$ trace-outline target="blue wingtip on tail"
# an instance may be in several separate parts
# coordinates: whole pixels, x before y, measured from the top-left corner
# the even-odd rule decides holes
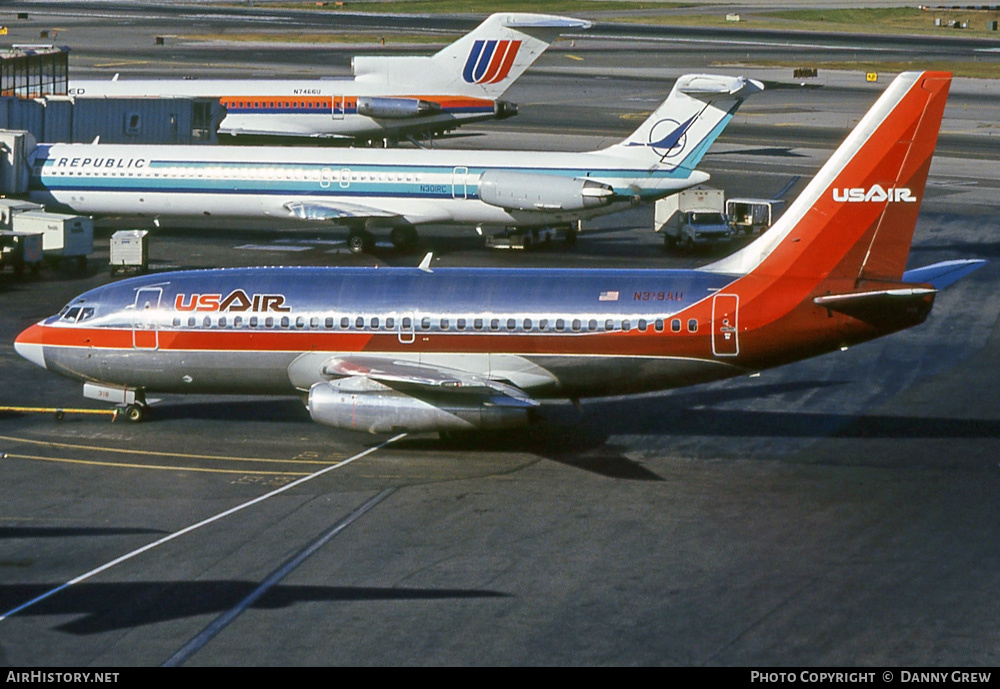
[[[971,259],[967,260],[954,260],[942,262],[904,272],[902,280],[907,283],[919,283],[930,284],[936,289],[940,290],[956,282],[987,264],[988,261],[980,259]]]

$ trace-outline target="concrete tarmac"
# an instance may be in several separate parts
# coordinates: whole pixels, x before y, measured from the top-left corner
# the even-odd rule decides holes
[[[941,293],[926,324],[882,340],[748,378],[648,395],[549,405],[536,428],[448,444],[429,434],[391,439],[337,431],[314,424],[298,399],[166,397],[146,424],[78,414],[0,414],[0,664],[32,667],[187,665],[588,665],[968,667],[1000,663],[997,590],[1000,580],[1000,320],[1000,268],[994,262]],[[669,255],[651,229],[652,209],[641,207],[588,224],[577,245],[524,254],[486,252],[472,230],[427,229],[417,255],[402,256],[383,246],[365,258],[348,254],[339,233],[313,228],[281,233],[245,228],[157,231],[152,240],[153,270],[239,265],[413,265],[431,249],[443,265],[694,266],[714,255]],[[769,90],[747,104],[733,125],[759,123],[762,142],[727,132],[703,165],[730,195],[770,196],[797,174],[808,179],[831,152],[830,134],[862,114],[888,81],[875,85]],[[950,258],[997,258],[995,163],[976,151],[990,144],[996,106],[988,99],[961,95],[993,83],[958,88],[942,129],[952,137],[948,154],[935,159],[909,262],[915,267]],[[0,273],[0,405],[102,408],[80,396],[80,387],[19,359],[10,345],[18,332],[83,291],[108,280],[106,229],[86,272],[51,271],[27,282]],[[522,85],[534,109],[591,98],[596,123],[624,127],[669,89],[670,78],[613,99],[614,63],[606,79],[552,70]],[[519,118],[446,145],[486,142],[545,150],[551,143],[580,150],[624,134],[591,128],[568,109],[569,134],[548,113],[518,131]]]

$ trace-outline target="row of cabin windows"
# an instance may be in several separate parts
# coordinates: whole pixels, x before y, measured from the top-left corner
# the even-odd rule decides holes
[[[253,107],[254,108],[277,108],[316,109],[329,111],[331,106],[331,101],[306,101],[302,102],[296,101],[268,101],[264,102],[256,101],[225,101],[223,104],[228,107],[243,108]],[[342,112],[343,103],[337,101],[337,112]]]
[[[268,179],[298,181],[343,182],[421,182],[422,178],[420,174],[384,173],[358,173],[322,172],[315,170],[291,169],[258,169],[230,168],[191,170],[187,168],[135,171],[100,170],[92,171],[79,171],[53,170],[46,173],[55,176],[120,177],[128,177],[182,179]]]
[[[633,322],[628,319],[621,320],[607,319],[602,322],[597,319],[591,319],[585,322],[581,319],[538,319],[524,318],[519,322],[514,318],[458,318],[454,319],[423,317],[418,321],[408,316],[398,319],[391,316],[383,318],[358,316],[353,319],[344,315],[340,318],[312,316],[308,320],[303,316],[293,317],[286,316],[280,317],[236,316],[230,319],[225,316],[205,316],[201,319],[200,328],[288,328],[317,330],[321,328],[327,330],[380,330],[410,332],[417,330],[424,331],[450,331],[527,332],[531,331],[584,332],[615,331],[618,324],[621,331],[633,330]],[[650,327],[657,332],[664,332],[665,323],[664,319],[636,319],[634,328],[645,333]],[[172,324],[176,328],[187,327],[192,328],[199,327],[199,317],[189,316],[184,327],[182,318],[174,318]],[[670,332],[678,333],[682,331],[682,320],[670,319]],[[687,331],[694,334],[698,329],[698,321],[690,318],[687,322]]]

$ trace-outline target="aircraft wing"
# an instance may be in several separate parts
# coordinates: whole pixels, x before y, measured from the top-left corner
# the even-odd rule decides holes
[[[478,395],[482,403],[491,406],[526,407],[537,407],[540,403],[516,386],[492,380],[470,372],[451,368],[383,357],[359,355],[348,355],[330,358],[322,366],[323,375],[343,378],[360,377],[376,381],[400,391],[408,389],[415,391]]]
[[[380,218],[397,218],[399,214],[370,206],[345,202],[294,201],[283,204],[292,216],[305,220],[342,220]]]
[[[298,137],[304,139],[337,139],[346,141],[355,139],[355,137],[343,134],[329,133],[298,132],[279,129],[258,129],[242,127],[231,128],[229,127],[220,127],[218,134],[221,136],[226,135],[239,136],[281,137],[284,139],[291,137]]]
[[[394,221],[380,223],[385,225],[402,224],[415,224],[437,222],[445,222],[450,220],[450,214],[440,206],[411,209],[404,213],[369,205],[337,200],[307,200],[305,201],[290,201],[284,204],[291,216],[304,220],[317,220],[339,222],[346,224],[350,221],[379,220],[384,221]]]

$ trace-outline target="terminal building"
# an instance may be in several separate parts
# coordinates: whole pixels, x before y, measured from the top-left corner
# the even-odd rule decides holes
[[[91,143],[97,138],[104,143],[159,144],[184,144],[217,143],[216,132],[226,113],[217,100],[202,98],[113,98],[72,96],[68,94],[68,48],[48,45],[17,46],[0,52],[0,129],[28,131],[38,141],[48,143]]]
[[[46,212],[41,205],[23,200],[28,191],[29,173],[37,143],[65,143],[160,144],[216,143],[216,131],[226,112],[215,100],[192,98],[113,98],[72,96],[68,92],[68,49],[43,44],[0,50],[0,271],[9,265],[18,276],[27,268],[36,273],[42,261],[55,264],[69,262],[84,270],[93,247],[93,221],[88,217]],[[140,268],[145,268],[147,247],[143,240]],[[113,271],[131,264],[113,265]]]

